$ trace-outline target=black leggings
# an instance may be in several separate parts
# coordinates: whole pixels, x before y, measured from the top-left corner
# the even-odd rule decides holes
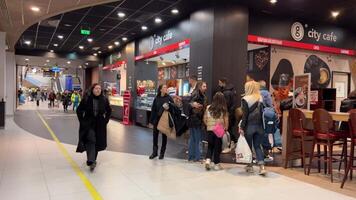
[[[208,143],[208,148],[206,156],[206,159],[211,159],[215,164],[219,164],[220,162],[220,156],[222,149],[222,138],[218,138],[213,131],[208,131],[207,133],[208,135],[208,139],[207,137]],[[213,158],[215,159],[212,159]]]
[[[86,140],[86,144],[85,144],[87,156],[87,164],[89,165],[96,161],[98,153],[98,151],[96,149],[96,134],[94,130],[90,129],[88,132],[88,134]]]
[[[153,153],[158,153],[158,143],[159,129],[158,131],[157,126],[155,126],[153,130]],[[161,154],[164,154],[166,149],[167,141],[167,136],[165,134],[161,134],[162,136],[162,143],[161,150]]]

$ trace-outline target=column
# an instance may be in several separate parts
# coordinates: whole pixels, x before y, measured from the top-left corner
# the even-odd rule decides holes
[[[2,98],[3,99],[6,100],[6,78],[5,80],[6,74],[6,51],[5,53],[6,45],[5,39],[6,33],[4,32],[0,32],[0,102]]]
[[[6,79],[5,77],[6,83],[6,91],[5,95],[6,99],[6,115],[9,116],[13,116],[16,109],[17,94],[16,81],[16,66],[15,53],[13,52],[8,52],[10,51],[6,52],[6,70],[5,68],[6,74]]]

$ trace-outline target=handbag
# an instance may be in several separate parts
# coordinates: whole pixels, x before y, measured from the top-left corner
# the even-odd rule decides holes
[[[239,163],[245,163],[249,164],[252,163],[252,153],[250,148],[247,142],[245,137],[241,135],[238,140],[236,149],[235,150],[236,158],[236,162]]]
[[[219,138],[222,138],[223,137],[225,133],[224,127],[219,121],[218,124],[217,122],[213,128],[213,131],[215,135]]]
[[[172,139],[176,139],[176,132],[174,123],[173,119],[171,115],[168,111],[163,111],[163,112],[157,126],[157,128],[161,133],[166,135],[167,137]],[[173,127],[170,127],[169,122],[170,120],[173,124]]]

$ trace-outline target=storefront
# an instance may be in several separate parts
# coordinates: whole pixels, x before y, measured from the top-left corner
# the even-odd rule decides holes
[[[277,99],[282,100],[289,97],[293,89],[293,77],[304,74],[310,73],[311,79],[310,88],[317,93],[330,92],[333,88],[335,94],[330,96],[327,103],[323,103],[323,105],[317,103],[318,99],[316,101],[308,102],[310,98],[306,96],[300,100],[300,104],[312,104],[310,108],[316,108],[321,106],[331,111],[339,111],[341,101],[346,98],[349,92],[355,89],[355,80],[352,76],[352,71],[355,61],[355,45],[356,39],[353,34],[344,29],[327,25],[318,25],[307,23],[301,20],[276,19],[271,17],[262,16],[250,16],[248,41],[249,43],[248,59],[249,63],[247,73],[252,78],[258,80],[265,80],[268,84],[270,91],[274,94]]]
[[[143,126],[148,126],[153,101],[157,93],[157,87],[161,84],[166,84],[170,95],[175,96],[184,96],[188,94],[189,90],[189,84],[188,80],[189,74],[190,48],[190,41],[188,31],[189,21],[183,21],[176,26],[163,31],[141,40],[136,43],[135,72],[135,82],[134,82],[136,90],[134,95],[136,98],[134,102],[135,108],[135,122]]]

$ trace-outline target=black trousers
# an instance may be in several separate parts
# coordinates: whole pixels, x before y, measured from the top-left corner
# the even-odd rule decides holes
[[[90,129],[88,132],[86,139],[86,144],[85,144],[87,156],[87,165],[91,165],[92,163],[96,161],[98,153],[98,151],[96,149],[96,135],[94,130]]]
[[[68,103],[64,103],[63,105],[64,111],[68,111]]]
[[[222,149],[222,138],[218,138],[212,131],[208,131],[207,134],[208,148],[206,156],[206,159],[211,159],[215,164],[219,164],[220,162],[220,156]]]
[[[153,130],[153,153],[158,153],[158,145],[159,129],[158,131],[157,126],[155,126]],[[163,154],[165,153],[167,142],[167,136],[165,134],[161,134],[162,136],[162,144],[160,153]]]
[[[235,115],[234,110],[230,110],[232,111],[229,111],[229,125],[228,130],[230,134],[231,141],[233,141],[236,145],[237,141],[237,136],[236,136],[237,134],[236,119]]]
[[[40,100],[36,100],[36,105],[39,106]]]
[[[54,107],[54,100],[50,100],[50,107]]]

